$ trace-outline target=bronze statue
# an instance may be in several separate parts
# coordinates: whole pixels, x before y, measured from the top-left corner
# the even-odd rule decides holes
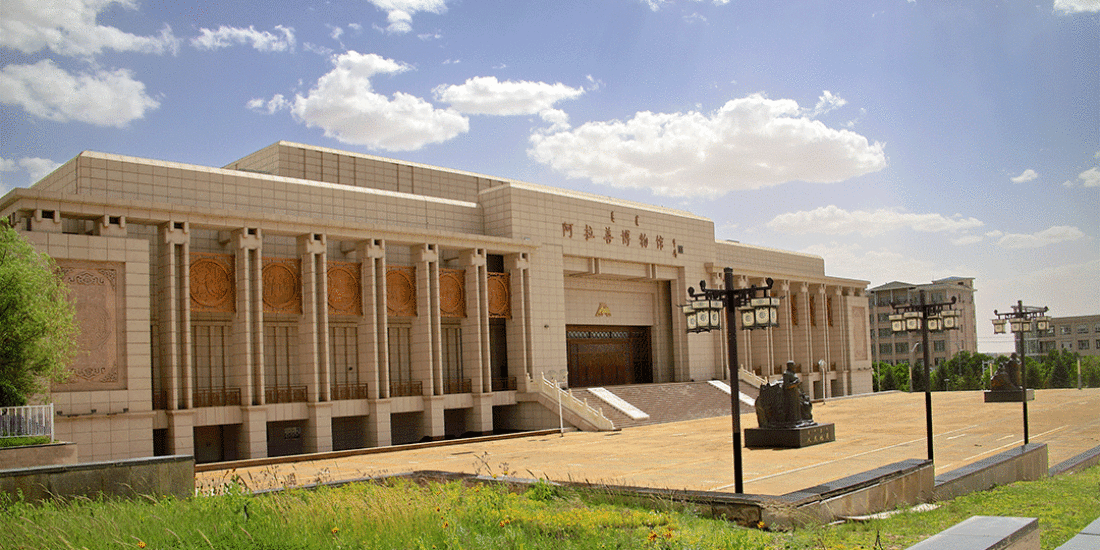
[[[788,428],[804,426],[814,424],[812,416],[812,404],[808,396],[801,391],[801,382],[798,376],[793,370],[794,362],[788,360],[782,380],[760,386],[760,393],[755,405],[759,428]]]

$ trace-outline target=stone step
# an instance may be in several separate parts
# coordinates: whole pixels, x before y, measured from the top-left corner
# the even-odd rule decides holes
[[[586,388],[572,389],[577,398],[588,399],[590,405],[603,409],[604,414],[619,428],[725,416],[730,414],[730,395],[706,382],[651,384],[603,387],[610,393],[646,414],[648,418],[637,419],[617,409]],[[755,399],[759,389],[742,382],[739,390]],[[741,414],[754,414],[754,408],[741,402]]]

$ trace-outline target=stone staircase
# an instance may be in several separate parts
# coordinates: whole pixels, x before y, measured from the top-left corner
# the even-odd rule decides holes
[[[730,395],[707,382],[697,382],[652,384],[621,386],[608,386],[603,388],[648,415],[648,419],[634,419],[604,401],[595,393],[586,388],[576,388],[571,390],[574,396],[582,400],[586,399],[590,405],[601,408],[605,416],[613,422],[616,428],[626,428],[636,426],[665,423],[730,415]],[[740,391],[755,399],[760,389],[740,380]],[[741,414],[755,414],[753,407],[741,402]]]

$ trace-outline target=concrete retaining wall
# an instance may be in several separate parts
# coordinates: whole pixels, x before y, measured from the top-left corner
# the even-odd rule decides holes
[[[1000,485],[1005,485],[1020,481],[1028,481],[1042,479],[1048,475],[1048,449],[1045,443],[1032,443],[1006,451],[985,459],[970,464],[935,477],[934,499],[938,501],[949,500],[968,493],[987,490]]]
[[[0,470],[0,491],[15,494],[21,491],[24,499],[34,501],[58,497],[84,496],[94,498],[99,495],[129,497],[144,495],[173,496],[179,498],[188,498],[194,493],[194,458],[188,455],[142,458],[114,461]]]
[[[0,466],[6,469],[75,464],[79,461],[77,444],[68,442],[46,444],[15,447],[0,448]]]
[[[926,502],[931,498],[933,493],[934,471],[933,462],[926,460],[909,459],[802,490],[783,495],[782,499],[791,503],[794,507],[789,512],[789,522],[802,523],[809,521],[830,522],[842,517],[868,514]],[[782,522],[783,517],[776,517],[766,523]]]

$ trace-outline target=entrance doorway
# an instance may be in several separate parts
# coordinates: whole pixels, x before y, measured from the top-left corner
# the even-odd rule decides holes
[[[650,332],[650,327],[624,326],[594,326],[568,325],[567,330],[569,387],[584,387],[652,383],[653,377]]]

